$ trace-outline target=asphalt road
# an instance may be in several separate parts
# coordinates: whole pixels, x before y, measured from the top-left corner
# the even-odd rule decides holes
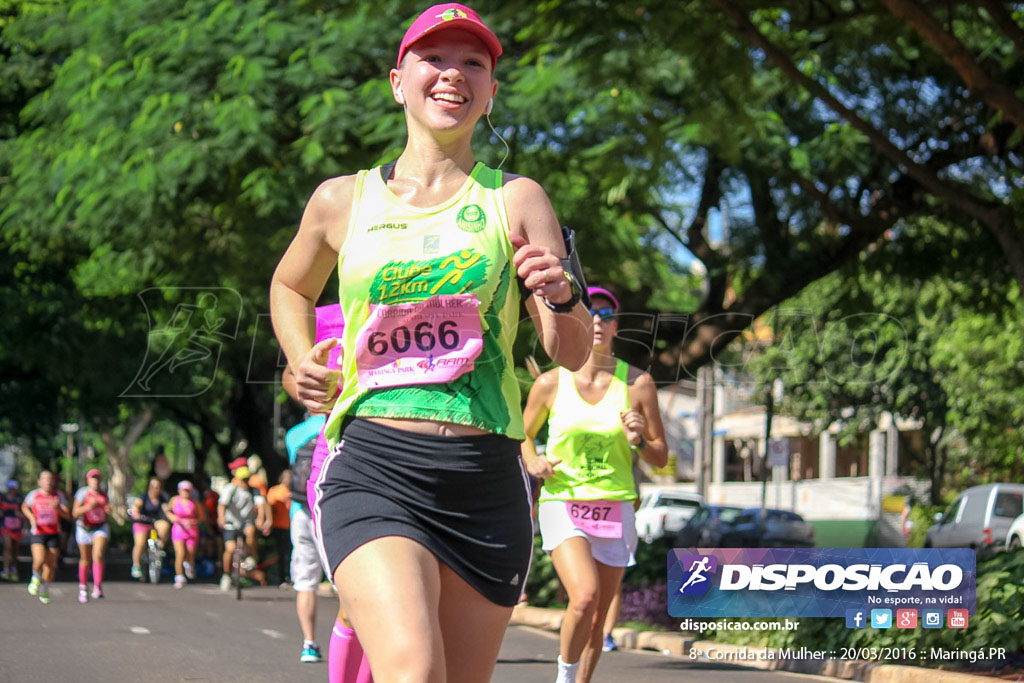
[[[168,582],[154,586],[127,581],[108,581],[105,598],[79,605],[75,581],[59,581],[51,587],[52,604],[44,605],[28,594],[25,583],[0,585],[0,681],[7,683],[49,681],[102,682],[223,681],[327,681],[326,664],[300,664],[298,660],[301,645],[292,590],[273,587],[247,589],[241,602],[212,583],[197,583],[176,591]],[[683,658],[650,653],[620,651],[603,655],[595,681],[658,683],[677,681],[779,683],[786,679],[811,677],[722,665],[691,662]],[[519,626],[508,629],[493,680],[500,683],[550,683],[554,678],[558,641],[554,634]],[[337,602],[333,597],[319,597],[318,641],[326,648]]]

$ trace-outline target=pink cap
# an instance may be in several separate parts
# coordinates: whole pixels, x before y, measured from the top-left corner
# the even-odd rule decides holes
[[[617,312],[620,307],[618,299],[609,291],[603,288],[594,286],[595,287],[588,287],[588,294],[590,297],[599,296],[609,299]]]
[[[92,478],[94,477],[98,478],[102,478],[102,474],[99,470],[94,468],[89,470],[86,474],[86,479]]]
[[[179,489],[187,489],[191,490],[194,488],[192,483],[187,480],[181,480],[176,487]]]
[[[502,47],[497,37],[482,21],[475,11],[459,3],[445,3],[432,6],[426,10],[414,21],[405,34],[400,45],[397,62],[399,68],[406,52],[411,45],[430,32],[443,29],[454,28],[469,31],[482,40],[492,57],[492,69],[496,64],[496,60],[502,53]]]

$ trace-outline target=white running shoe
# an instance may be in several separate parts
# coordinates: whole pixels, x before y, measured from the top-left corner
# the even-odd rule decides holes
[[[79,602],[83,604],[87,603],[89,598],[88,596],[88,592],[86,588],[80,588],[78,598]]]
[[[225,592],[230,590],[232,586],[232,581],[230,575],[227,574],[223,574],[220,583],[220,589]]]
[[[174,589],[181,589],[186,585],[186,580],[185,576],[181,575],[176,575],[174,581]]]
[[[183,562],[184,573],[187,579],[194,580],[196,576],[194,568],[192,564],[188,562]]]

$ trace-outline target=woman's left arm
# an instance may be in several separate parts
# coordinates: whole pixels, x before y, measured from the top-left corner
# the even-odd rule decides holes
[[[519,277],[532,295],[525,303],[545,351],[557,364],[574,371],[583,366],[589,356],[593,340],[592,317],[580,301],[567,313],[556,313],[548,308],[543,299],[556,305],[568,302],[572,297],[572,289],[564,274],[560,259],[567,255],[556,215],[549,199],[541,186],[530,178],[510,175],[504,187],[504,195],[514,253],[513,262]]]
[[[668,460],[668,449],[665,437],[664,428],[658,404],[656,385],[649,374],[641,373],[629,387],[630,410],[623,414],[623,424],[634,448],[643,460],[655,467],[664,467]],[[632,435],[639,437],[635,441]]]

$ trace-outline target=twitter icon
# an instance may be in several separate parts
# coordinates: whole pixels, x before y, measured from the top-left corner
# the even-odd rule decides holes
[[[871,612],[871,627],[879,629],[888,629],[892,627],[892,611],[889,609],[873,609]]]

